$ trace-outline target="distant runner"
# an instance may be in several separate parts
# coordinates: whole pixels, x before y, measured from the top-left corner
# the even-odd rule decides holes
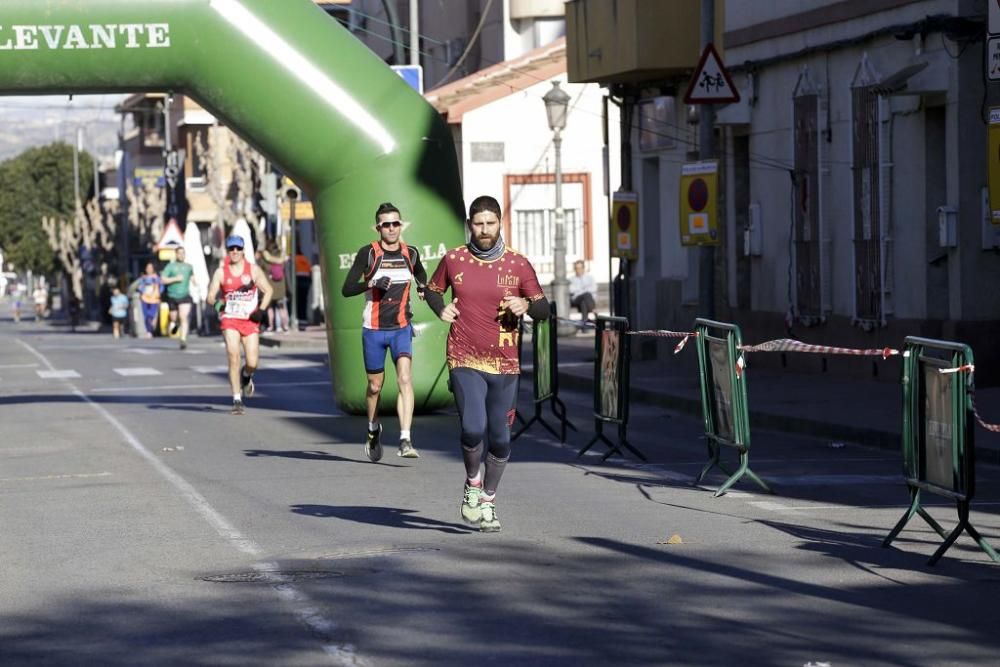
[[[186,251],[184,247],[178,247],[175,252],[175,259],[168,264],[161,273],[161,281],[166,287],[166,301],[168,305],[171,332],[177,327],[179,317],[180,343],[180,350],[186,349],[192,299],[190,295],[190,284],[194,268],[186,262]]]
[[[234,235],[226,239],[227,259],[215,272],[209,286],[207,299],[218,311],[228,359],[228,373],[233,396],[232,415],[244,414],[244,399],[252,396],[254,392],[253,374],[258,369],[259,355],[259,325],[270,302],[272,294],[271,286],[261,269],[245,260],[243,237]],[[246,362],[241,370],[241,343]],[[217,301],[221,289],[222,299]]]

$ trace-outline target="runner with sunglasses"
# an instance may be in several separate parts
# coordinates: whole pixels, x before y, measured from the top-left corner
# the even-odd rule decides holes
[[[390,202],[379,204],[375,214],[375,227],[380,239],[360,248],[346,277],[342,290],[343,296],[348,297],[364,294],[366,301],[363,313],[362,344],[367,379],[366,404],[368,427],[364,451],[370,461],[377,462],[382,456],[381,436],[382,428],[378,414],[378,403],[383,384],[386,350],[390,352],[396,369],[398,388],[397,410],[400,426],[400,442],[397,456],[416,459],[420,456],[412,443],[410,432],[414,407],[414,397],[411,373],[413,331],[411,305],[411,281],[416,280],[418,297],[422,298],[427,276],[417,249],[402,242],[402,223],[399,210]]]
[[[218,312],[228,360],[228,373],[233,396],[232,414],[241,416],[244,412],[244,399],[252,396],[254,392],[253,374],[258,369],[259,355],[259,327],[272,298],[272,289],[262,269],[244,258],[244,239],[234,234],[226,239],[227,258],[214,273],[208,289],[207,300]],[[241,343],[245,364],[241,370]]]

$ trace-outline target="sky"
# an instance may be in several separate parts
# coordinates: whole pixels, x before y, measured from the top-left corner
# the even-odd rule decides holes
[[[71,98],[63,96],[0,97],[0,157],[0,161],[13,157],[29,147],[43,145],[59,140],[75,144],[77,127],[84,127],[83,149],[99,156],[111,156],[117,148],[117,135],[120,125],[120,116],[114,112],[115,105],[123,99],[124,95],[78,95]]]

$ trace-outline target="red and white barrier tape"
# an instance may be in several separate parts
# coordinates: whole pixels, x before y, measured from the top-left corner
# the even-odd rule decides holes
[[[809,344],[793,339],[777,339],[754,345],[742,345],[739,349],[744,352],[792,352],[847,355],[860,356],[880,356],[886,359],[891,356],[901,355],[900,351],[889,347],[878,349],[879,348],[861,349]]]
[[[627,334],[632,335],[669,338],[680,338],[680,341],[674,349],[674,354],[678,353],[684,348],[688,341],[692,336],[696,337],[698,332],[680,332],[665,330],[641,330],[639,331],[628,331]]]
[[[975,404],[975,397],[973,393],[971,398],[973,414],[978,424],[983,428],[988,431],[996,433],[1000,433],[1000,424],[991,424],[982,419]],[[974,373],[975,369],[975,364],[964,364],[958,367],[950,368],[940,369],[938,374],[970,373],[970,375]]]

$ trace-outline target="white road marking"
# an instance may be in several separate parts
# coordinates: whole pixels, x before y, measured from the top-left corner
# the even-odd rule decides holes
[[[31,368],[37,368],[39,364],[11,364],[9,365],[0,365],[0,369],[10,369]]]
[[[217,390],[224,385],[220,383],[213,384],[158,385],[135,387],[131,386],[111,387],[102,387],[89,390],[89,394],[100,393],[134,392],[153,391],[158,392],[168,390],[195,389],[210,389]],[[332,383],[329,379],[324,381],[298,382],[270,382],[259,385],[258,390],[264,394],[269,387],[288,387],[328,385]]]
[[[127,368],[114,368],[113,370],[116,374],[127,377],[142,376],[158,376],[163,374],[159,370],[149,367],[131,367]]]
[[[138,348],[130,347],[125,349],[126,352],[131,353],[143,355],[156,355],[161,354],[164,350],[157,349],[143,348]]]
[[[316,368],[324,365],[319,362],[305,360],[289,359],[287,360],[264,360],[261,364],[261,370],[277,369],[279,370],[305,368]]]
[[[66,383],[74,395],[89,405],[120,433],[133,450],[177,490],[192,507],[216,532],[223,539],[239,551],[252,558],[259,559],[264,551],[251,539],[245,536],[228,520],[220,513],[186,480],[155,455],[113,415],[67,380]],[[277,562],[258,562],[253,563],[254,569],[266,575],[266,579],[278,596],[285,601],[299,620],[323,640],[323,650],[329,655],[341,658],[348,664],[365,664],[350,645],[329,643],[338,624],[319,613],[310,599],[280,574]],[[18,343],[40,360],[50,371],[56,371],[46,357],[22,340],[16,339]]]
[[[218,373],[227,374],[228,372],[228,366],[224,365],[215,365],[213,366],[193,366],[189,368],[194,371],[201,374],[220,374]]]
[[[42,481],[68,479],[80,479],[108,477],[113,474],[109,472],[103,472],[99,473],[66,474],[56,475],[7,478],[0,478],[0,482]]]
[[[57,370],[51,367],[50,370],[40,370],[36,372],[41,379],[61,379],[80,378],[80,375],[74,370]]]

